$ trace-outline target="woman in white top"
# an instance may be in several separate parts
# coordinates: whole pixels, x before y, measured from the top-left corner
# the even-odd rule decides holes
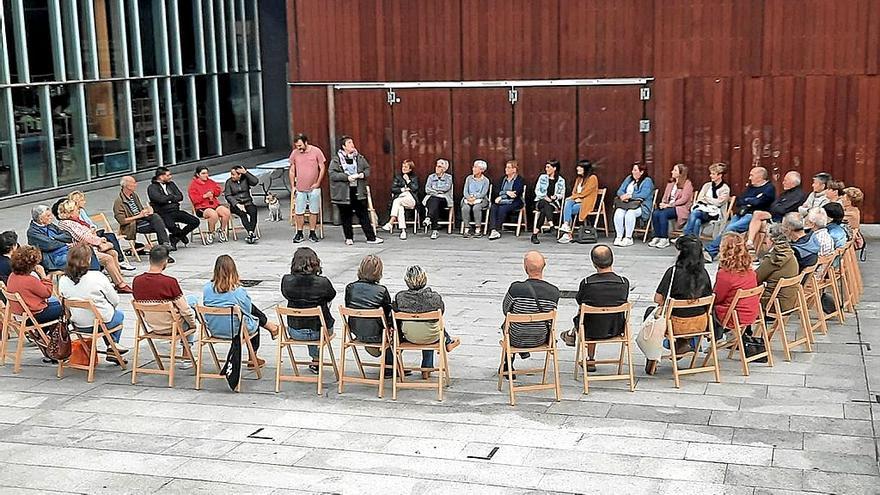
[[[704,184],[696,198],[686,224],[683,230],[683,235],[688,235],[699,237],[703,222],[719,219],[723,221],[726,220],[727,209],[730,198],[730,187],[723,180],[727,167],[724,163],[716,163],[708,166],[710,181]]]
[[[124,313],[117,308],[120,302],[120,298],[112,283],[105,275],[97,271],[90,271],[91,257],[92,252],[91,248],[84,244],[79,243],[70,248],[64,273],[59,280],[59,292],[63,299],[91,300],[108,329],[123,325]],[[74,327],[81,329],[89,329],[93,327],[95,315],[89,311],[77,308],[70,308],[70,320]],[[128,351],[118,345],[121,334],[121,329],[111,334],[121,354]],[[107,360],[116,363],[115,357],[108,354]]]

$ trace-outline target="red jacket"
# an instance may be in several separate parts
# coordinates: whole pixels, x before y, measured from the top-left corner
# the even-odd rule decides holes
[[[191,182],[189,187],[188,194],[193,206],[197,210],[201,210],[211,208],[217,208],[220,204],[218,199],[221,193],[221,189],[219,185],[210,178],[203,182],[198,178],[194,178]],[[209,191],[213,192],[213,197],[208,199],[203,196]]]
[[[47,307],[47,300],[52,294],[52,290],[53,286],[51,280],[43,280],[31,275],[20,275],[13,273],[8,277],[7,288],[8,292],[13,293],[18,293],[22,298],[24,302],[33,313],[38,313]],[[23,314],[23,309],[16,303],[10,303],[12,313],[19,314]]]
[[[717,273],[714,291],[715,299],[714,308],[719,321],[723,322],[729,310],[738,289],[751,289],[758,286],[755,270],[750,269],[742,273],[733,273],[720,268]],[[750,325],[756,320],[760,303],[760,297],[753,297],[748,299],[740,300],[735,309],[741,325]],[[728,328],[732,328],[732,320],[728,324]]]

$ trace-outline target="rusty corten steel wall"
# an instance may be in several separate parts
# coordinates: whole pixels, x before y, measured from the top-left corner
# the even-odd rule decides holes
[[[721,160],[731,164],[730,180],[736,192],[742,188],[749,167],[758,164],[783,171],[795,168],[807,176],[823,169],[864,191],[863,219],[880,222],[880,203],[877,198],[877,164],[880,141],[880,0],[288,0],[290,82],[533,79],[654,76],[648,114],[652,122],[645,152],[654,176],[664,177],[678,160],[690,166],[695,183],[705,181],[707,164]],[[586,156],[601,162],[603,185],[615,187],[631,162],[642,157],[642,137],[632,130],[642,116],[637,88],[527,88],[520,91],[520,101],[511,108],[502,90],[409,91],[393,109],[384,104],[381,92],[336,92],[336,131],[354,133],[377,164],[377,190],[389,182],[391,166],[412,157],[421,171],[427,172],[437,151],[452,157],[456,182],[462,182],[473,158],[487,155],[496,174],[504,158],[517,157],[530,180],[537,176],[547,158],[559,158],[569,168],[576,157]],[[316,144],[327,146],[327,97],[324,89],[292,88],[291,93],[291,129],[310,131]]]

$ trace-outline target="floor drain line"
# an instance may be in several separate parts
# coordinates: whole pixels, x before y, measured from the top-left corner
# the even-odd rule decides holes
[[[867,351],[872,351],[870,342],[847,342],[844,344],[849,345],[855,345],[864,346]]]
[[[500,448],[496,446],[492,448],[487,456],[475,456],[469,455],[466,457],[470,459],[487,460],[491,460],[494,455],[496,454],[499,449]]]
[[[265,428],[260,427],[262,428],[259,428],[255,431],[247,436],[247,438],[265,440],[274,440],[274,438],[273,437],[263,436],[259,436],[259,432],[260,434]]]
[[[876,403],[880,404],[880,394],[875,394],[873,400],[856,399],[852,399],[851,402],[860,403]]]

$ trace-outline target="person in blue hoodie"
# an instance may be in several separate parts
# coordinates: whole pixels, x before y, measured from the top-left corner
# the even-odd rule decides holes
[[[827,203],[822,207],[825,211],[829,219],[827,229],[834,242],[834,248],[837,249],[844,247],[849,237],[842,225],[844,217],[844,208],[840,203],[834,202],[832,203]]]
[[[720,235],[715,238],[705,247],[704,258],[707,262],[711,262],[718,255],[721,239],[726,232],[733,232],[742,233],[747,231],[752,218],[755,211],[768,211],[776,197],[775,188],[769,180],[769,173],[765,167],[753,167],[749,174],[749,185],[745,190],[736,200],[734,214]]]
[[[245,288],[241,286],[240,279],[234,260],[228,255],[221,255],[216,259],[212,280],[205,284],[203,290],[203,305],[215,308],[230,308],[236,306],[240,308],[242,316],[256,354],[260,344],[259,335],[259,327],[265,328],[275,338],[278,332],[278,327],[276,323],[268,321],[268,317],[258,308],[253,303]],[[233,338],[233,329],[239,328],[240,323],[238,319],[232,316],[216,315],[207,315],[204,320],[213,336],[221,338]],[[261,366],[266,362],[255,355],[253,359]]]
[[[650,217],[653,210],[652,202],[654,190],[654,184],[652,178],[648,175],[646,166],[639,162],[635,162],[632,167],[631,174],[624,179],[617,191],[614,204],[616,208],[613,215],[616,234],[613,245],[624,247],[633,245],[633,234],[638,218],[647,221]]]

